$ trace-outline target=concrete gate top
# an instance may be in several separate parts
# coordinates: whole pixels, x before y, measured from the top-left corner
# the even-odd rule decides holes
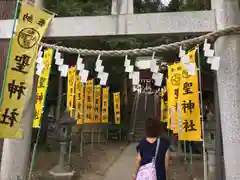
[[[51,24],[47,33],[46,32],[46,37],[51,38],[61,38],[63,39],[70,38],[94,36],[107,36],[130,35],[141,35],[160,34],[164,35],[173,34],[198,34],[210,32],[216,30],[215,13],[214,11],[197,11],[185,12],[163,13],[137,14],[133,14],[133,10],[129,11],[129,10],[128,6],[132,7],[131,0],[127,1],[122,1],[120,10],[117,10],[116,3],[113,3],[112,8],[112,15],[104,16],[92,16],[72,17],[54,18]],[[0,20],[0,39],[8,39],[11,37],[11,33],[13,22],[13,20]],[[128,9],[125,13],[124,9]]]

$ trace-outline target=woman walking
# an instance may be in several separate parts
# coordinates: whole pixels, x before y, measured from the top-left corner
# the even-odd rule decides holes
[[[159,121],[158,121],[154,119],[148,119],[146,122],[145,129],[146,133],[146,137],[141,140],[140,141],[137,147],[136,173],[134,175],[134,180],[142,180],[146,179],[151,180],[167,180],[168,165],[169,165],[170,158],[169,145],[169,141],[158,136],[161,134],[162,127],[161,129],[160,126]]]

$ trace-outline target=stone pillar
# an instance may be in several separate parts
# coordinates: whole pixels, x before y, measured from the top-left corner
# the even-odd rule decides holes
[[[133,0],[112,0],[112,6],[111,13],[112,15],[125,14],[133,14],[134,12],[133,4]]]
[[[16,2],[16,0],[10,0],[8,1],[0,1],[0,20],[3,20],[13,18],[13,14],[14,6]],[[9,42],[8,40],[0,40],[0,88],[2,88],[2,84],[4,71],[6,59],[8,50]],[[2,154],[3,141],[1,138],[0,143],[0,151]]]
[[[220,111],[219,100],[219,96],[218,92],[217,83],[216,75],[215,73],[214,80],[215,78],[214,85],[214,118],[216,121],[216,130],[215,143],[216,157],[215,159],[216,169],[215,173],[216,177],[217,180],[225,180],[224,176],[225,176],[224,170],[225,171],[224,167],[222,154],[223,154],[222,139],[221,123],[220,118]]]
[[[224,156],[225,172],[226,180],[235,180],[240,179],[240,155],[239,151],[240,147],[240,84],[240,35],[230,35],[228,36],[224,36],[218,39],[215,44],[216,55],[221,57],[220,67],[217,73],[217,79],[219,95],[220,115],[222,132],[223,140],[223,152]],[[212,9],[214,9],[216,13],[216,17],[217,29],[221,29],[228,26],[235,25],[240,25],[240,10],[239,8],[240,4],[239,0],[212,0]]]
[[[24,129],[24,138],[22,139],[4,139],[2,158],[1,165],[1,170],[0,179],[3,180],[26,180],[27,178],[27,173],[29,165],[30,147],[31,138],[32,134],[32,121],[34,117],[34,109],[36,94],[36,78],[34,82],[34,77],[29,81],[33,81],[28,83],[33,83],[33,89],[30,89],[26,97],[27,102],[23,108],[23,117],[22,117],[20,126]],[[38,1],[43,1],[41,0],[36,0],[33,2]]]
[[[34,87],[34,90],[30,89],[28,93],[27,102],[24,108],[24,109],[21,126],[24,128],[24,138],[22,139],[4,139],[3,150],[1,165],[1,170],[0,179],[3,180],[26,180],[27,178],[28,166],[29,168],[30,145],[32,133],[32,121],[34,117],[34,112],[36,92],[36,87]]]
[[[0,20],[11,19],[13,18],[14,14],[14,8],[16,1],[17,0],[9,0],[7,1],[0,1]],[[0,87],[2,87],[3,76],[4,72],[5,64],[7,56],[8,49],[9,43],[9,41],[7,40],[0,40]]]
[[[215,166],[216,168],[215,159],[215,136],[216,138],[215,132],[216,122],[212,119],[208,119],[207,117],[207,120],[204,125],[205,125],[204,132],[205,130],[205,140],[204,138],[205,144],[205,150],[207,154],[207,165],[208,169],[207,174],[208,180],[215,180]]]
[[[14,6],[16,2],[16,0],[9,0],[7,1],[0,1],[0,20],[3,20],[13,18],[13,14]],[[0,88],[2,88],[2,84],[4,71],[6,59],[8,50],[9,42],[8,40],[0,40]],[[0,153],[2,150],[3,140],[1,138],[0,143]]]

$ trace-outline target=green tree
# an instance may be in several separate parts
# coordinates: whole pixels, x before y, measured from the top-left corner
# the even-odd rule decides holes
[[[102,15],[109,14],[111,5],[109,0],[100,0],[102,1],[94,0],[54,0],[48,1],[50,0],[45,0],[44,3],[46,8],[58,14],[58,16],[62,17],[73,16],[85,16],[98,15]]]
[[[188,1],[184,0],[177,0],[180,1],[179,11],[180,10],[185,11],[189,11],[204,10],[210,9],[210,0],[186,0]],[[178,1],[176,0],[171,0],[174,1]]]

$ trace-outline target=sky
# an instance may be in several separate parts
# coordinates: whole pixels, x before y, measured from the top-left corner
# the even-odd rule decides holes
[[[166,6],[168,6],[171,1],[172,0],[161,0],[162,4]],[[143,3],[145,0],[142,0]],[[155,0],[152,0],[153,3]]]
[[[161,0],[164,5],[167,6],[169,5],[167,4],[169,4],[171,0]]]

